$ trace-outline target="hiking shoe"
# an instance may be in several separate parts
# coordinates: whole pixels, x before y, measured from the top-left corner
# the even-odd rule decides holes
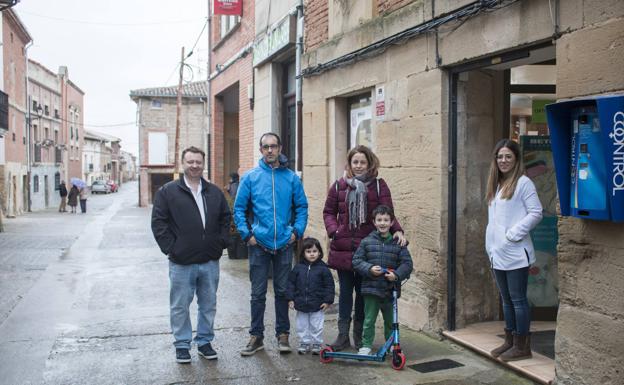
[[[310,345],[308,344],[303,343],[301,344],[300,344],[297,350],[298,353],[301,354],[306,354],[309,350],[310,352]]]
[[[282,333],[277,337],[278,341],[278,349],[280,353],[289,353],[292,351],[288,340],[290,335],[286,333]]]
[[[258,351],[264,349],[263,341],[263,337],[259,337],[251,335],[250,340],[247,345],[244,349],[239,352],[243,356],[250,356],[254,354]]]
[[[315,355],[319,355],[321,348],[322,348],[320,344],[313,344],[311,350],[312,354]]]
[[[212,347],[210,343],[208,343],[198,347],[198,354],[204,358],[210,360],[217,359],[217,354]]]
[[[367,347],[361,347],[358,351],[358,355],[370,355],[371,351],[371,348]]]
[[[189,349],[183,348],[176,348],[176,359],[177,363],[190,363],[191,361],[191,356],[189,352]]]

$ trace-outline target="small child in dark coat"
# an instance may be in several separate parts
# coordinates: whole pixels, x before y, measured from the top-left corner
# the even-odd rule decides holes
[[[313,354],[319,354],[323,340],[324,311],[334,302],[335,289],[334,280],[328,267],[322,260],[323,252],[318,240],[314,238],[305,238],[299,257],[300,261],[292,270],[289,277],[286,296],[290,307],[297,310],[296,321],[296,329],[299,341],[298,353],[304,354],[311,350]]]
[[[363,330],[362,346],[357,354],[370,355],[375,333],[375,323],[380,309],[384,320],[384,334],[386,341],[392,332],[393,314],[392,289],[396,281],[400,282],[408,277],[413,269],[413,262],[406,246],[400,246],[393,238],[390,229],[394,221],[394,214],[392,208],[384,205],[379,205],[373,211],[372,215],[374,224],[376,228],[370,235],[363,239],[358,248],[354,254],[352,263],[354,270],[362,276],[361,291],[364,298],[364,310],[365,316]],[[384,274],[384,269],[392,269]]]

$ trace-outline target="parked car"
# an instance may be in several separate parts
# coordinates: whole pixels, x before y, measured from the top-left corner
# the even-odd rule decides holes
[[[93,194],[98,193],[102,193],[107,194],[111,192],[111,189],[109,185],[104,181],[101,180],[97,180],[93,182],[91,187],[91,191]]]
[[[107,183],[107,184],[110,188],[111,192],[115,193],[116,192],[118,191],[118,186],[114,181],[110,180]]]

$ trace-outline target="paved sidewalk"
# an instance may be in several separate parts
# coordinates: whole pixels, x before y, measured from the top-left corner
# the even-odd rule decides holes
[[[309,384],[534,384],[488,360],[447,341],[439,341],[405,328],[401,329],[401,343],[410,365],[441,359],[451,359],[464,366],[425,374],[409,368],[399,372],[392,369],[389,361],[378,363],[337,360],[330,364],[320,364],[318,356],[293,354],[279,355],[273,335],[274,322],[271,290],[267,299],[265,350],[251,357],[240,357],[239,350],[247,343],[249,319],[249,285],[247,261],[222,258],[214,346],[220,356],[215,362],[198,358],[195,348],[191,365],[180,365],[175,362],[169,323],[167,263],[155,244],[150,231],[150,209],[136,207],[137,183],[128,183],[116,194],[90,197],[88,214],[60,214],[55,211],[32,213],[5,221],[6,233],[0,233],[0,343],[0,383],[13,384]],[[326,316],[325,341],[332,341],[336,333],[336,314],[334,310]],[[295,346],[297,338],[291,337],[291,344]]]

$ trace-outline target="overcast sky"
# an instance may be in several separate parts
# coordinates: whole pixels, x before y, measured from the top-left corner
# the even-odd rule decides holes
[[[138,154],[138,134],[136,124],[136,105],[128,96],[131,89],[172,85],[176,85],[178,80],[177,66],[182,45],[188,53],[198,39],[207,18],[208,0],[165,1],[161,0],[22,0],[14,8],[31,35],[34,45],[28,51],[29,57],[39,62],[55,73],[62,64],[68,67],[70,79],[85,92],[84,105],[84,121],[86,129],[109,134],[121,138],[122,150]],[[204,30],[194,53],[187,61],[193,68],[193,80],[206,79],[207,35]],[[189,81],[192,75],[189,71],[185,76]]]

